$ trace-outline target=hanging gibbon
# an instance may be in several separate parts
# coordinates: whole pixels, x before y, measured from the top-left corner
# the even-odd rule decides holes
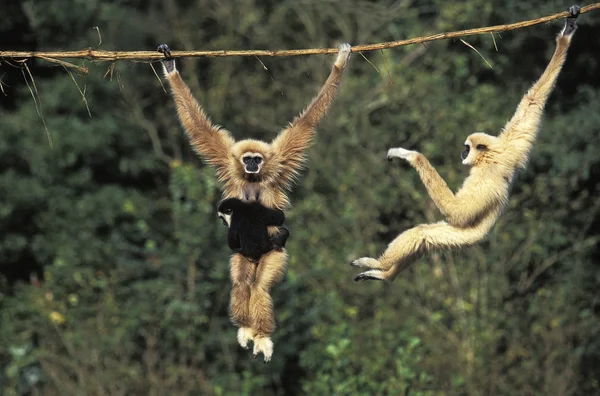
[[[289,236],[289,230],[283,226],[285,215],[282,210],[267,208],[256,201],[245,201],[235,198],[229,198],[220,203],[218,209],[218,216],[228,228],[228,245],[234,252],[257,262],[261,256],[274,249],[283,249]],[[268,232],[268,226],[276,226],[280,228],[276,235],[270,236]]]
[[[557,38],[557,46],[549,63],[540,78],[523,97],[512,118],[497,137],[482,133],[474,133],[467,138],[461,155],[462,163],[470,167],[470,173],[455,195],[435,169],[421,153],[400,148],[391,148],[387,154],[388,161],[398,158],[406,160],[417,171],[431,198],[447,221],[419,225],[402,233],[390,243],[385,252],[377,259],[365,257],[354,260],[350,265],[370,269],[354,277],[354,281],[377,280],[392,281],[396,276],[423,255],[431,251],[467,247],[484,239],[493,227],[507,203],[511,185],[517,169],[526,167],[532,146],[537,137],[545,104],[554,86],[565,60],[572,37],[577,28],[576,21],[580,8],[576,5],[569,8],[571,14]]]
[[[195,151],[216,169],[217,176],[223,187],[224,198],[236,198],[247,201],[258,201],[267,208],[284,210],[289,204],[288,193],[306,161],[305,151],[310,145],[315,135],[317,126],[328,112],[335,98],[351,52],[351,46],[347,44],[340,45],[338,54],[327,79],[308,107],[269,143],[252,139],[241,140],[236,142],[228,131],[212,124],[177,70],[168,46],[164,44],[157,49],[166,56],[162,63],[165,76],[170,88],[180,122],[185,130]],[[270,336],[275,328],[275,323],[270,289],[284,278],[287,262],[287,254],[285,250],[274,249],[265,254],[256,262],[238,253],[233,254],[230,260],[230,274],[232,285],[230,300],[230,314],[232,322],[238,327],[237,341],[246,349],[249,341],[254,340],[253,354],[263,353],[265,362],[271,360],[273,345]],[[269,227],[269,234],[273,236],[278,232],[278,227]]]

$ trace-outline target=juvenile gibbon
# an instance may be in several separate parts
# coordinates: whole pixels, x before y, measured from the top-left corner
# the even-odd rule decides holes
[[[455,195],[435,169],[421,153],[400,148],[391,148],[387,154],[388,161],[398,158],[406,160],[417,171],[431,198],[446,220],[432,224],[419,225],[402,233],[390,243],[386,251],[377,259],[365,257],[354,260],[350,265],[370,269],[354,277],[354,281],[377,280],[392,281],[398,274],[428,252],[468,247],[484,239],[491,230],[507,204],[510,188],[517,170],[526,166],[532,146],[537,137],[544,107],[564,63],[573,34],[577,28],[576,21],[580,8],[576,5],[569,7],[571,16],[566,19],[565,26],[556,39],[557,46],[549,63],[540,78],[523,97],[512,118],[497,137],[482,133],[474,133],[467,138],[461,155],[462,163],[470,167],[470,173]]]
[[[288,193],[306,161],[305,152],[312,142],[318,125],[328,112],[335,98],[351,52],[351,46],[347,44],[340,45],[338,54],[328,78],[308,107],[269,143],[258,140],[248,139],[236,142],[228,131],[212,124],[177,70],[168,46],[164,44],[157,49],[166,56],[162,62],[165,76],[169,84],[179,119],[188,136],[195,151],[216,169],[217,176],[223,187],[224,198],[236,198],[247,201],[258,201],[267,208],[285,209],[289,204]],[[230,300],[230,314],[232,322],[238,327],[237,341],[246,349],[250,340],[254,341],[253,354],[263,353],[266,363],[272,357],[273,345],[270,336],[275,328],[275,323],[270,289],[284,278],[287,262],[287,251],[274,249],[263,255],[257,264],[239,253],[233,254],[230,260],[230,274],[232,285]],[[269,227],[269,235],[276,235],[278,227]]]
[[[257,201],[245,201],[235,198],[230,198],[221,202],[218,208],[218,216],[228,228],[228,246],[236,253],[238,253],[251,260],[258,262],[261,256],[274,249],[283,249],[289,236],[289,230],[282,226],[285,220],[285,216],[282,210],[268,208],[262,205]],[[279,232],[271,237],[268,232],[267,226],[275,226],[279,227]]]

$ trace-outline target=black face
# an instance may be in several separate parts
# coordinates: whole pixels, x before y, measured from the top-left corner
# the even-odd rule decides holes
[[[461,159],[464,160],[468,157],[470,150],[470,149],[469,145],[465,145],[465,147],[463,151],[461,153]]]
[[[246,156],[242,158],[242,160],[244,164],[246,173],[258,173],[259,171],[259,165],[263,162],[263,158],[259,156]]]

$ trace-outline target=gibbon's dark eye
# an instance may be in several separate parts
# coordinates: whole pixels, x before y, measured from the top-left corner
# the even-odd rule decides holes
[[[244,164],[247,164],[253,160],[252,157],[243,157],[243,159],[242,159]]]
[[[232,214],[233,210],[229,208],[227,209],[226,209],[222,212],[227,215],[228,215]]]
[[[469,145],[465,145],[465,147],[463,151],[461,153],[461,159],[464,160],[468,157],[470,150],[470,149]]]
[[[262,157],[256,156],[255,158],[254,156],[254,161],[256,164],[260,164],[262,161],[263,160]]]
[[[479,144],[476,146],[477,150],[487,150],[487,146],[483,144]]]

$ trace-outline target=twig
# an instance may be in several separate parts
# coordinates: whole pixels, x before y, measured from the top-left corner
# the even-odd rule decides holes
[[[76,87],[82,97],[82,101],[84,104],[87,110],[89,117],[92,118],[91,112],[88,105],[87,99],[85,95],[86,88],[85,84],[84,87],[83,92],[70,70],[66,67],[65,66],[65,70],[68,72]]]
[[[42,109],[41,98],[37,89],[34,78],[30,71],[28,65],[27,67],[26,61],[23,61],[23,65],[29,76],[31,80],[34,89],[32,89],[27,79],[25,72],[21,69],[24,79],[33,99],[36,110],[42,121],[45,130],[47,135],[49,146],[53,149],[53,142],[48,128],[46,124]],[[37,94],[37,100],[35,99]]]
[[[4,89],[4,85],[5,85],[2,81],[2,76],[3,78],[5,74],[4,73],[1,77],[0,75],[0,90],[4,96],[7,96],[5,91]]]
[[[88,69],[68,62],[53,58],[39,55],[38,58],[54,63],[56,63],[66,68],[73,68],[80,72],[82,74],[86,74],[88,73]]]
[[[514,30],[545,23],[571,16],[567,10],[556,14],[529,20],[509,24],[447,32],[403,40],[373,44],[352,46],[352,52],[369,51],[379,50],[439,40]],[[149,61],[163,59],[163,55],[156,51],[106,51],[89,48],[84,50],[51,52],[37,51],[0,51],[0,58],[38,58],[42,57],[55,58],[82,58],[99,61],[134,60],[144,60]],[[338,54],[338,48],[317,48],[315,49],[281,50],[222,50],[200,51],[172,51],[171,57],[216,57],[239,56],[292,56],[322,54]],[[600,3],[596,3],[582,7],[580,11],[581,14],[600,9]]]
[[[460,41],[467,46],[476,52],[485,62],[492,70],[493,68],[493,67],[481,53],[473,46],[469,43],[463,39],[461,37]]]

